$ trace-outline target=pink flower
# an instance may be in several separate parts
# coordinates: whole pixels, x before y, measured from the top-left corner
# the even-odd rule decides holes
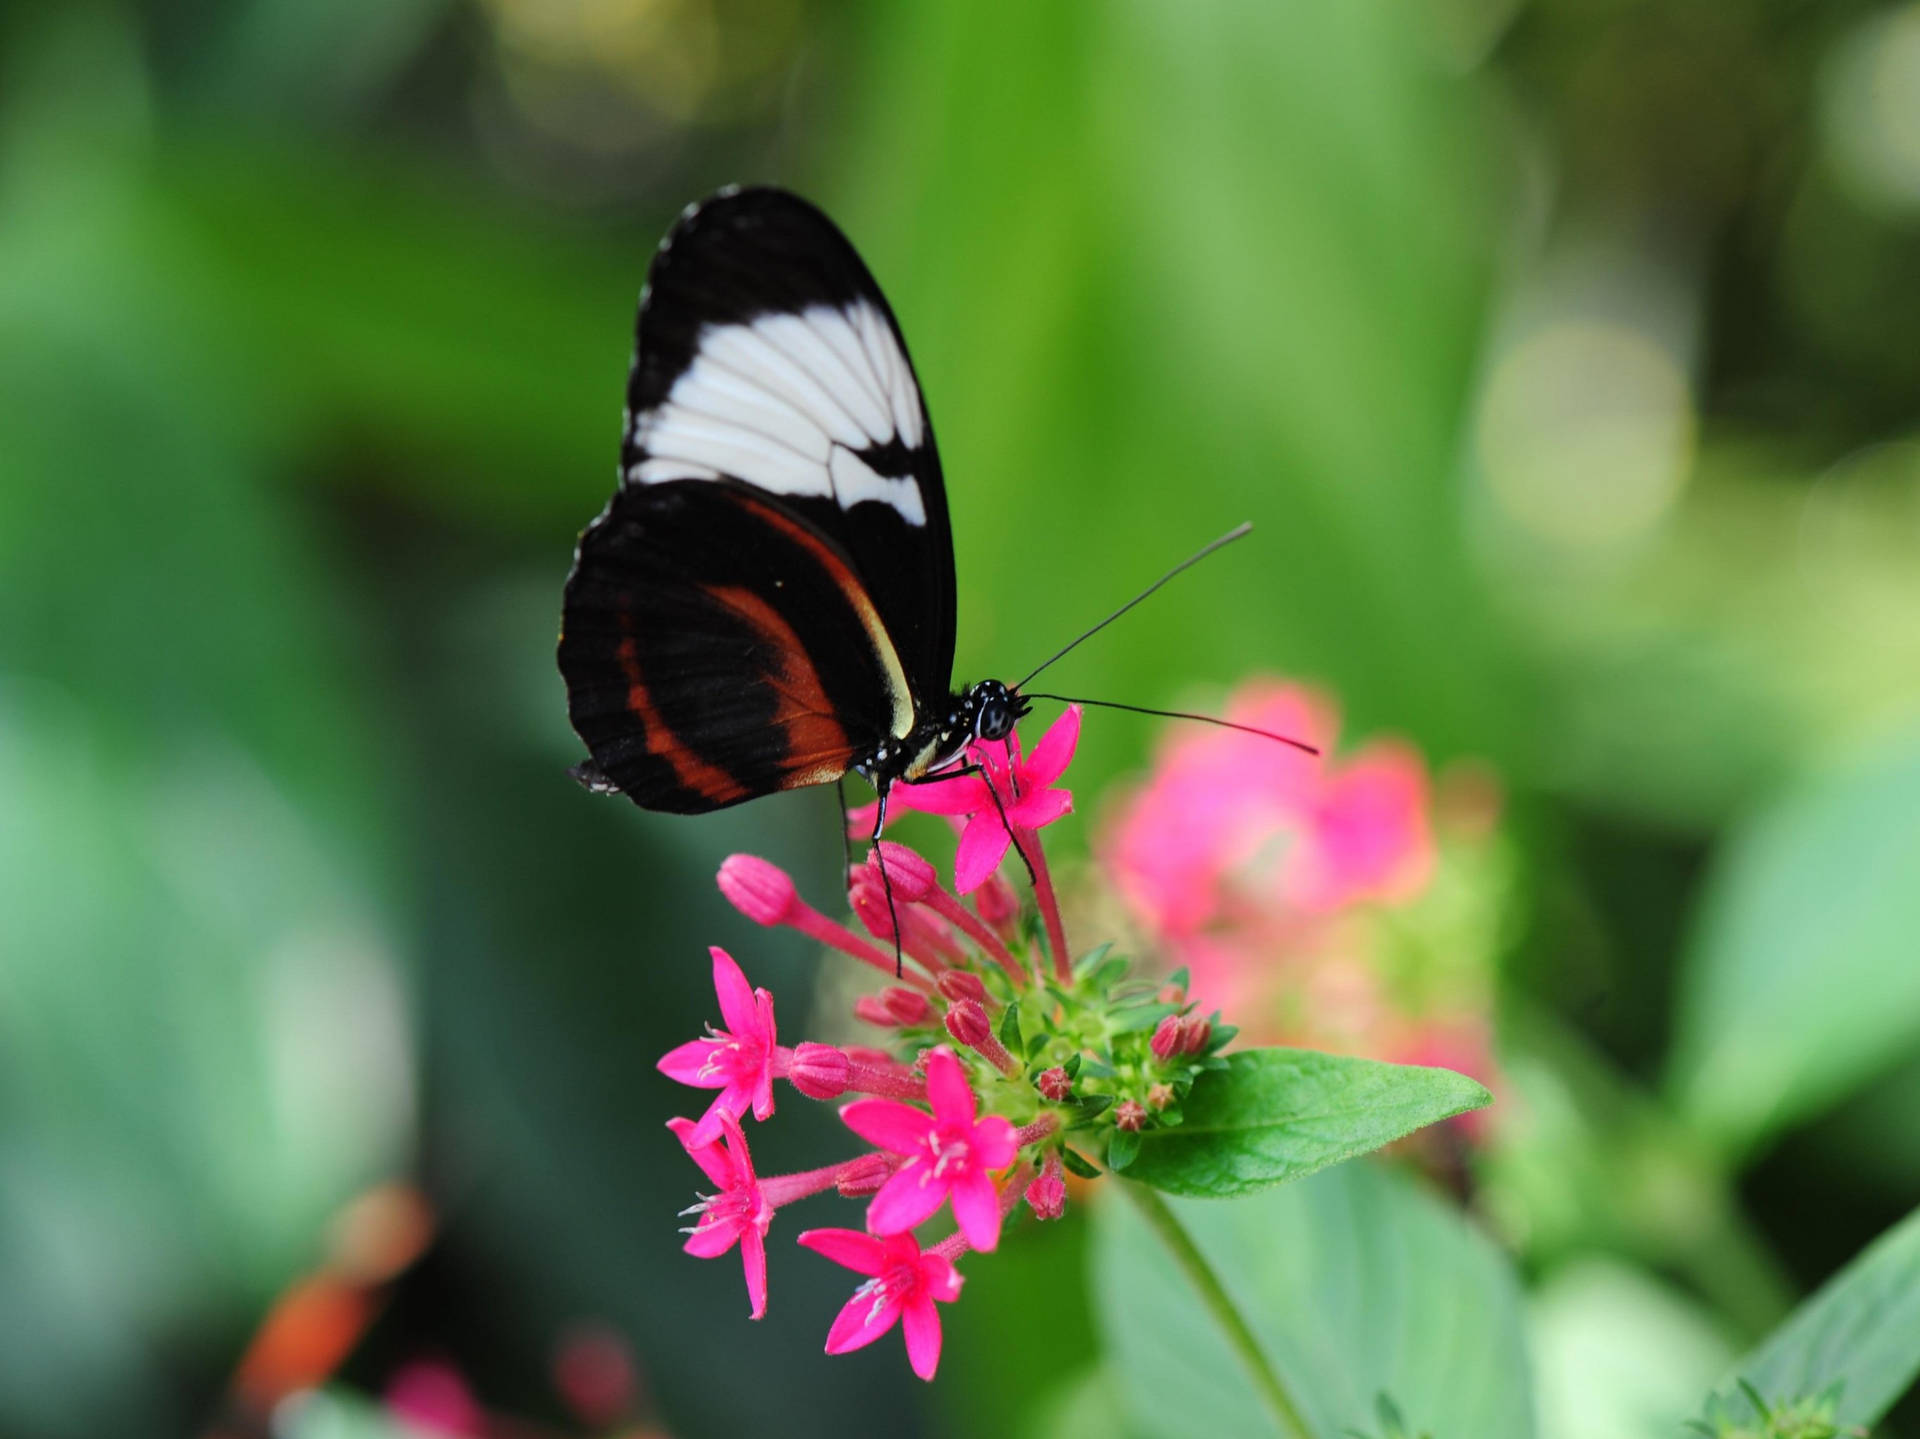
[[[710,1180],[721,1188],[717,1194],[704,1197],[690,1212],[699,1215],[684,1246],[685,1252],[701,1258],[717,1258],[739,1243],[753,1319],[764,1316],[767,1299],[767,1269],[764,1239],[775,1210],[762,1193],[742,1131],[733,1115],[721,1111],[718,1120],[723,1140],[706,1145],[697,1140],[697,1126],[682,1117],[667,1121],[669,1127]]]
[[[1029,756],[1023,758],[1017,734],[998,744],[976,742],[967,753],[983,772],[912,785],[897,785],[892,792],[894,804],[907,809],[966,818],[954,861],[954,889],[968,895],[992,875],[1006,854],[1011,838],[1008,827],[1034,832],[1072,812],[1071,792],[1050,787],[1065,773],[1077,745],[1082,711],[1079,706],[1069,706],[1049,728]]]
[[[386,1409],[411,1429],[439,1436],[480,1436],[487,1432],[486,1415],[459,1371],[442,1361],[416,1360],[401,1367],[389,1381],[384,1394]]]
[[[877,1341],[900,1320],[910,1363],[916,1375],[927,1381],[934,1377],[941,1352],[941,1323],[934,1303],[955,1301],[963,1281],[941,1246],[924,1253],[911,1233],[899,1233],[884,1238],[845,1229],[803,1231],[797,1242],[858,1273],[869,1276],[839,1313],[830,1330],[825,1348],[829,1356],[846,1353]]]
[[[1342,764],[1323,761],[1260,736],[1225,730],[1179,732],[1164,746],[1148,784],[1128,801],[1110,835],[1107,858],[1125,896],[1143,922],[1160,934],[1178,939],[1241,916],[1239,911],[1280,909],[1301,917],[1325,915],[1360,901],[1404,902],[1425,887],[1434,865],[1427,772],[1417,753],[1400,744],[1376,741]],[[1303,687],[1267,683],[1243,687],[1228,707],[1229,719],[1300,739],[1328,750],[1338,726],[1330,705]]]
[[[772,1084],[778,1062],[786,1056],[777,1049],[772,995],[765,989],[752,989],[738,965],[721,948],[712,947],[713,979],[725,1030],[709,1027],[709,1038],[690,1041],[673,1049],[658,1062],[659,1070],[684,1085],[721,1090],[695,1128],[691,1144],[709,1144],[719,1137],[722,1116],[740,1118],[750,1106],[757,1120],[765,1121],[774,1111]]]
[[[929,1053],[926,1065],[927,1090],[933,1113],[891,1100],[871,1099],[854,1102],[842,1109],[842,1118],[858,1135],[907,1160],[875,1196],[868,1210],[868,1228],[880,1235],[902,1234],[930,1217],[951,1194],[956,1222],[971,1247],[984,1252],[995,1249],[1001,1225],[1000,1200],[989,1172],[1010,1165],[1018,1149],[1012,1124],[1000,1116],[978,1119],[976,1099],[952,1050],[942,1045]]]

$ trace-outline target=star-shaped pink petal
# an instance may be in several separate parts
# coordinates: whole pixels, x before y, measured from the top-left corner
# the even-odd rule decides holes
[[[724,1029],[709,1028],[709,1037],[679,1045],[659,1060],[658,1068],[669,1077],[689,1086],[721,1089],[694,1130],[693,1144],[710,1144],[720,1136],[720,1118],[726,1114],[738,1119],[751,1109],[756,1119],[764,1121],[774,1112],[773,1084],[778,1056],[773,1000],[769,990],[751,988],[739,966],[725,951],[711,948],[713,978]]]
[[[759,1319],[765,1314],[767,1299],[767,1267],[764,1240],[775,1210],[763,1197],[742,1130],[733,1116],[722,1112],[717,1119],[721,1140],[704,1144],[697,1141],[697,1125],[680,1117],[667,1124],[711,1182],[718,1186],[718,1193],[702,1196],[697,1204],[683,1213],[698,1215],[683,1249],[699,1258],[717,1258],[739,1244],[753,1319]]]
[[[878,1235],[903,1233],[929,1218],[951,1196],[955,1220],[970,1246],[984,1252],[996,1248],[1002,1215],[991,1172],[1011,1164],[1018,1149],[1012,1124],[1003,1117],[978,1118],[976,1101],[959,1060],[943,1045],[931,1051],[925,1070],[933,1114],[897,1101],[877,1099],[860,1100],[843,1108],[842,1118],[856,1133],[889,1152],[906,1156],[906,1161],[875,1195],[868,1208],[868,1227]]]
[[[967,752],[979,771],[925,783],[896,785],[892,792],[894,804],[919,811],[967,818],[955,857],[955,890],[962,895],[973,892],[996,870],[1011,844],[1011,829],[1037,830],[1056,821],[1072,811],[1072,796],[1068,790],[1053,787],[1071,762],[1078,741],[1082,711],[1078,705],[1068,707],[1046,732],[1030,754],[1023,757],[1017,734],[1000,743],[975,742]]]
[[[943,1335],[935,1303],[957,1300],[963,1280],[948,1257],[937,1251],[923,1251],[910,1232],[883,1237],[842,1229],[806,1231],[797,1237],[799,1243],[862,1275],[869,1276],[835,1318],[825,1348],[833,1356],[872,1344],[900,1321],[911,1367],[925,1381],[935,1377]]]

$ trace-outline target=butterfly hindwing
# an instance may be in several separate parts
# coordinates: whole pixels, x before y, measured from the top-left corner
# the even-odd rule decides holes
[[[813,206],[781,190],[753,188],[723,192],[685,213],[658,250],[641,303],[622,457],[623,484],[644,487],[687,480],[733,479],[764,490],[827,537],[849,561],[891,637],[915,699],[923,709],[946,699],[954,645],[954,580],[951,536],[938,456],[914,370],[891,310],[867,268],[839,230]]]
[[[647,808],[679,813],[704,812],[770,792],[835,779],[912,712],[901,667],[859,578],[832,541],[776,500],[736,481],[678,481],[623,488],[584,535],[567,589],[559,661],[569,691],[570,719],[592,754],[588,783],[616,788]]]

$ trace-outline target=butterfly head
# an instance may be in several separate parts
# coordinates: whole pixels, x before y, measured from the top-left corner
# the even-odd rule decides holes
[[[961,699],[954,717],[958,723],[951,728],[967,730],[969,740],[996,742],[1004,741],[1013,731],[1017,722],[1029,712],[1030,704],[1001,681],[985,680],[974,685]]]

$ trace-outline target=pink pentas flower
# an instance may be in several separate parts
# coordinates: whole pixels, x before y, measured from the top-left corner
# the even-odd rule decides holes
[[[687,1212],[699,1214],[684,1246],[685,1252],[700,1258],[717,1258],[739,1244],[753,1319],[759,1319],[765,1314],[767,1298],[767,1266],[764,1240],[775,1210],[762,1192],[742,1130],[733,1116],[723,1112],[717,1117],[722,1139],[714,1143],[699,1142],[695,1123],[679,1117],[667,1124],[711,1182],[720,1187]]]
[[[984,1252],[996,1248],[1002,1220],[1000,1201],[990,1173],[1011,1164],[1018,1148],[1012,1124],[1003,1117],[978,1118],[977,1102],[960,1063],[951,1050],[944,1045],[931,1050],[926,1063],[927,1090],[933,1113],[893,1100],[867,1099],[848,1105],[840,1113],[853,1131],[889,1152],[906,1157],[906,1161],[874,1197],[868,1212],[868,1228],[880,1235],[901,1234],[928,1219],[950,1195],[955,1219],[969,1246]]]
[[[1082,711],[1078,705],[1068,707],[1024,757],[1017,733],[1001,743],[974,742],[967,753],[981,771],[892,789],[892,803],[899,807],[965,819],[954,862],[954,889],[964,896],[982,885],[1001,863],[1011,842],[1009,828],[1035,832],[1072,812],[1072,796],[1069,790],[1053,787],[1071,762],[1079,735]]]
[[[753,990],[737,964],[723,949],[712,947],[713,980],[725,1029],[709,1028],[709,1037],[678,1045],[658,1062],[659,1071],[686,1085],[721,1090],[695,1128],[691,1144],[709,1144],[719,1137],[722,1116],[742,1117],[750,1107],[756,1118],[763,1121],[774,1112],[773,1079],[785,1069],[786,1053],[777,1047],[772,995],[765,988]]]
[[[900,1322],[912,1370],[925,1381],[934,1378],[942,1346],[941,1323],[934,1303],[956,1300],[963,1280],[941,1246],[923,1252],[911,1232],[880,1236],[843,1229],[803,1231],[797,1242],[867,1278],[836,1317],[824,1348],[829,1355],[843,1354],[875,1342]]]
[[[1149,781],[1125,803],[1106,843],[1108,864],[1137,917],[1162,936],[1190,936],[1251,909],[1283,908],[1302,917],[1322,916],[1359,901],[1402,902],[1421,891],[1435,865],[1426,768],[1415,751],[1393,742],[1375,742],[1343,762],[1317,758],[1259,736],[1228,730],[1176,731],[1162,749]],[[1243,687],[1229,704],[1228,719],[1302,740],[1328,751],[1338,722],[1328,701],[1304,687],[1268,682]]]

